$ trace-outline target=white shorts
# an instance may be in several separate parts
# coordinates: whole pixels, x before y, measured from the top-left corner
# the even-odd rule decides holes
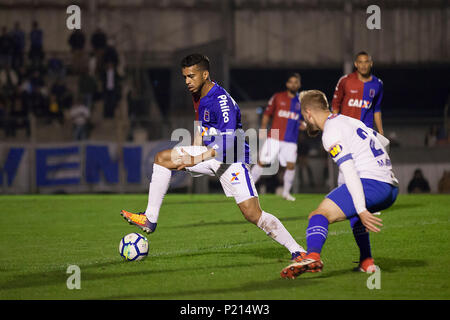
[[[240,162],[231,164],[227,164],[220,162],[215,159],[210,159],[191,167],[186,167],[185,170],[190,173],[193,177],[197,177],[205,175],[218,177],[226,196],[235,198],[237,204],[247,200],[253,197],[259,197],[247,164]],[[196,156],[207,151],[205,146],[185,146],[173,148],[180,154],[182,154],[181,149],[192,156]]]
[[[264,143],[259,156],[259,160],[262,164],[267,165],[272,164],[274,160],[278,157],[279,162],[281,166],[286,167],[287,162],[296,163],[297,155],[297,144],[292,142],[280,141],[272,138],[268,138]]]

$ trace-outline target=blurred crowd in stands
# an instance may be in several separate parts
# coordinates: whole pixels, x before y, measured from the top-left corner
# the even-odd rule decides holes
[[[430,193],[431,189],[428,181],[425,177],[422,170],[418,167],[414,172],[413,176],[409,182],[407,187],[408,193],[412,194],[417,193]],[[442,175],[438,182],[437,189],[438,193],[450,193],[450,171],[445,170]]]
[[[1,27],[0,42],[0,129],[6,137],[15,137],[17,128],[25,128],[28,137],[30,133],[30,114],[34,115],[37,120],[46,123],[58,122],[63,125],[73,125],[73,139],[80,140],[88,138],[90,125],[90,118],[96,101],[103,100],[103,118],[113,118],[116,108],[121,97],[121,78],[118,73],[119,55],[105,32],[99,28],[94,31],[90,38],[90,47],[86,43],[86,34],[81,30],[76,30],[67,38],[71,49],[71,61],[66,63],[59,58],[51,56],[47,57],[44,46],[44,34],[38,23],[34,21],[27,35],[18,21],[10,31],[6,26]],[[75,77],[77,81],[76,89],[68,87],[67,80],[69,76]]]

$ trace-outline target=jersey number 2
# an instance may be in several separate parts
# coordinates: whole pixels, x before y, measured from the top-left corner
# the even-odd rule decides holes
[[[372,139],[370,139],[370,148],[375,158],[385,153],[384,152],[382,149],[377,149],[375,145],[375,141]],[[364,141],[368,136],[367,132],[360,128],[357,129],[357,133]]]

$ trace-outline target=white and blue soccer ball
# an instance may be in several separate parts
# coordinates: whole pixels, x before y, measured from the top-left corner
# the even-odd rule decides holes
[[[119,252],[123,259],[127,261],[138,261],[144,259],[148,254],[149,246],[148,241],[146,237],[138,233],[130,233],[123,237],[120,242],[119,247]]]

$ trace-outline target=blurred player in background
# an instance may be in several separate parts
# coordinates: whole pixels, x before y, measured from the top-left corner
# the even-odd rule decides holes
[[[185,170],[195,177],[205,175],[217,177],[220,182],[227,197],[234,197],[239,208],[246,219],[257,226],[273,239],[285,247],[290,251],[292,259],[304,254],[305,250],[295,241],[280,221],[275,216],[262,210],[260,206],[258,195],[248,168],[250,151],[249,146],[245,141],[241,121],[241,115],[239,107],[229,94],[222,87],[210,80],[210,67],[209,60],[206,56],[199,54],[193,54],[184,58],[181,63],[182,72],[187,88],[193,95],[198,97],[199,103],[197,107],[196,117],[201,123],[195,141],[199,135],[203,141],[203,145],[179,146],[172,149],[159,152],[155,157],[152,176],[149,188],[148,205],[146,211],[135,214],[122,210],[121,214],[129,223],[137,226],[147,233],[155,232],[163,199],[169,187],[171,176],[171,170]],[[211,206],[205,206],[213,214],[215,209]]]
[[[258,163],[253,167],[251,173],[256,184],[262,174],[265,166],[270,165],[278,157],[281,166],[285,168],[283,179],[283,198],[290,201],[295,201],[295,199],[290,193],[295,176],[295,168],[297,156],[297,143],[300,127],[303,122],[301,120],[301,111],[298,93],[301,87],[301,78],[299,73],[292,73],[288,78],[286,84],[286,90],[281,92],[275,93],[270,99],[262,119],[261,128],[266,129],[271,117],[272,119],[271,130],[278,130],[278,137],[272,136],[270,130],[268,132],[268,137],[261,149],[259,156]]]
[[[398,194],[398,182],[393,173],[390,159],[379,139],[379,134],[359,121],[349,117],[330,113],[328,104],[325,94],[317,90],[309,90],[301,96],[302,114],[307,124],[307,130],[311,135],[323,131],[322,140],[324,149],[329,153],[343,175],[345,183],[331,191],[316,209],[309,216],[309,222],[306,232],[306,237],[308,253],[306,257],[297,257],[295,262],[281,271],[282,278],[293,278],[305,272],[320,272],[324,266],[319,255],[327,238],[329,224],[349,219],[352,226],[356,232],[355,237],[361,253],[359,265],[359,270],[366,272],[375,270],[374,262],[371,254],[368,231],[379,232],[378,226],[382,226],[380,218],[373,216],[371,212],[388,208],[394,203]]]
[[[366,51],[360,51],[355,57],[354,65],[356,69],[353,73],[343,76],[339,80],[335,90],[332,102],[332,109],[333,113],[338,113],[360,120],[370,128],[374,128],[374,122],[379,133],[384,136],[381,113],[381,103],[383,95],[383,82],[378,78],[371,74],[371,70],[373,66],[373,62],[371,57]],[[338,175],[338,186],[344,182],[341,174]],[[385,139],[386,143],[384,146],[389,151],[389,140]],[[379,215],[380,211],[374,214]]]
[[[362,121],[368,128],[373,128],[375,123],[377,129],[380,134],[384,135],[381,113],[381,103],[383,95],[383,82],[378,78],[371,74],[371,70],[373,63],[371,56],[367,52],[361,51],[356,55],[354,63],[356,70],[352,73],[344,76],[339,79],[334,94],[332,102],[332,109],[333,113],[339,113]]]

